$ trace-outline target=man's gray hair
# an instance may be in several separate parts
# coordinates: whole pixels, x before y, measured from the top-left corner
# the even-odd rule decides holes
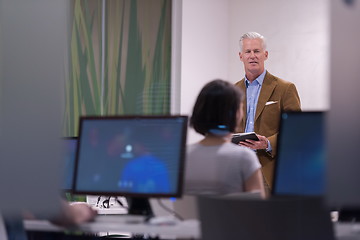
[[[240,39],[239,42],[240,47],[240,51],[242,51],[243,41],[245,39],[257,39],[257,38],[262,40],[262,45],[264,50],[266,50],[266,42],[264,36],[263,36],[260,34],[256,32],[248,32],[244,34],[243,34]]]

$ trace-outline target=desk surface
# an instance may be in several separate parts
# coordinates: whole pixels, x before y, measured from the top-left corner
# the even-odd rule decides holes
[[[122,221],[109,221],[104,220],[100,221],[92,222],[82,224],[75,229],[70,229],[70,230],[88,232],[88,233],[111,232],[135,234],[144,234],[152,236],[159,236],[162,238],[172,237],[183,238],[190,238],[199,239],[201,234],[200,233],[200,225],[199,221],[195,220],[189,220],[181,221],[173,225],[152,225],[145,223],[141,222],[129,223]],[[26,230],[39,231],[60,231],[69,230],[58,226],[53,224],[46,220],[25,220],[24,225]]]
[[[335,235],[337,240],[360,240],[360,223],[342,222],[338,222],[334,223],[334,229]]]
[[[118,221],[111,217],[106,220],[104,218],[96,222],[84,223],[74,230],[78,230],[91,233],[108,232],[113,232],[133,234],[147,234],[151,236],[159,236],[164,238],[168,237],[189,238],[199,239],[201,235],[200,230],[200,223],[196,220],[186,220],[173,225],[152,225],[140,222],[134,223],[127,223],[120,219]],[[337,240],[360,240],[360,223],[350,223],[334,222],[334,233]],[[40,231],[59,231],[70,230],[53,224],[46,220],[24,220],[25,230]]]

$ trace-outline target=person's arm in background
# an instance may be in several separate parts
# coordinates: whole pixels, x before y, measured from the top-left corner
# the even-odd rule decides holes
[[[95,216],[97,215],[97,211],[91,208],[88,204],[84,202],[68,203],[67,201],[61,200],[61,213],[57,216],[48,220],[52,223],[59,226],[68,227],[75,226],[85,222],[88,222],[94,220]],[[38,218],[35,216],[30,212],[25,212],[23,215],[25,220],[33,220]]]
[[[247,192],[253,192],[260,191],[260,194],[262,198],[265,198],[265,192],[263,183],[263,179],[262,174],[260,169],[257,169],[247,180],[246,178],[244,190]]]
[[[62,201],[62,211],[61,215],[57,218],[51,221],[55,224],[63,226],[69,226],[78,225],[82,223],[87,222],[94,220],[95,216],[97,215],[97,211],[91,208],[87,203],[83,202],[79,202],[70,204],[70,203],[64,201],[63,203]]]
[[[246,192],[260,192],[261,198],[265,198],[266,195],[265,190],[262,173],[261,170],[261,165],[257,156],[255,152],[248,149],[245,149],[247,150],[243,152],[242,157],[243,163],[240,171],[242,172],[242,176],[244,176],[243,185],[243,190]]]

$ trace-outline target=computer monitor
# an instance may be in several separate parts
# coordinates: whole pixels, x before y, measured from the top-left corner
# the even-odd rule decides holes
[[[77,141],[77,137],[65,137],[62,139],[63,145],[63,153],[64,158],[63,169],[64,177],[61,183],[61,190],[65,192],[72,192],[75,163],[76,155]]]
[[[285,112],[281,114],[280,124],[277,145],[277,157],[275,165],[274,180],[272,190],[272,195],[277,196],[307,196],[322,197],[325,193],[325,184],[326,150],[325,121],[326,112],[315,111],[311,112]]]
[[[105,117],[80,117],[80,123],[73,191],[78,194],[118,196],[124,196],[128,198],[129,214],[152,214],[147,199],[151,197],[181,197],[184,172],[184,166],[188,117],[184,116],[107,116]]]

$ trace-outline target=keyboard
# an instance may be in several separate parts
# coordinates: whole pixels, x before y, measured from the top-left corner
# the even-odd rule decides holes
[[[97,215],[94,220],[94,222],[99,223],[120,223],[125,224],[134,223],[141,223],[145,222],[146,218],[145,216],[138,215],[120,214],[118,215]]]
[[[99,215],[120,215],[127,214],[128,210],[125,208],[118,207],[102,208],[91,206],[94,210],[96,210]]]

